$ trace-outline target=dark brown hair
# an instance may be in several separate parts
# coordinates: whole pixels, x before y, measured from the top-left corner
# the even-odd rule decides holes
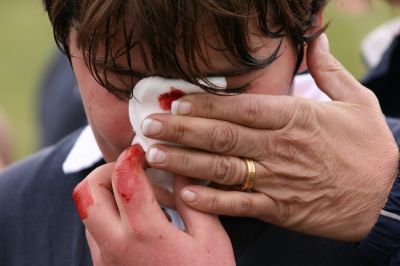
[[[187,81],[200,85],[197,79],[205,79],[196,63],[200,60],[204,65],[209,66],[208,58],[201,52],[199,32],[203,29],[198,25],[200,20],[209,23],[219,38],[218,47],[235,66],[261,68],[272,63],[279,55],[280,45],[268,59],[257,59],[252,56],[253,49],[248,42],[248,22],[250,17],[257,17],[260,31],[268,37],[277,38],[287,35],[298,49],[297,70],[303,58],[305,44],[319,34],[322,30],[310,35],[305,34],[313,25],[317,13],[325,4],[325,0],[184,0],[44,0],[52,24],[57,45],[69,56],[68,39],[71,28],[77,29],[77,45],[85,52],[85,61],[93,75],[100,84],[118,97],[125,99],[129,94],[134,83],[132,77],[138,76],[134,69],[131,50],[135,47],[139,48],[144,59],[145,66],[161,76],[169,77],[172,73]],[[177,46],[183,47],[183,61],[178,59]],[[212,84],[206,83],[205,90],[216,91]],[[126,63],[123,68],[117,62],[122,60]]]

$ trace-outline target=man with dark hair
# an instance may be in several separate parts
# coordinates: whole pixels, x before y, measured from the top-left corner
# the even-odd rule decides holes
[[[306,44],[322,33],[321,14],[325,1],[320,0],[294,1],[112,1],[83,1],[47,0],[45,4],[59,45],[70,58],[90,126],[71,135],[58,144],[10,168],[0,175],[1,264],[8,265],[90,265],[158,265],[279,265],[366,265],[353,243],[312,236],[285,229],[253,218],[221,217],[221,221],[215,216],[189,209],[175,196],[172,206],[164,197],[165,193],[155,187],[153,191],[144,173],[145,162],[143,150],[138,145],[130,146],[134,135],[128,117],[128,101],[137,82],[145,77],[157,75],[167,78],[183,79],[210,92],[221,92],[221,88],[208,81],[209,76],[222,76],[226,81],[225,93],[236,93],[292,95],[294,74],[301,68]],[[187,230],[179,230],[168,222],[157,202],[178,210]],[[174,182],[176,194],[189,180],[177,176]],[[142,131],[149,133],[160,127],[157,121],[151,120]],[[77,212],[73,206],[71,195],[73,190]],[[79,215],[86,227],[82,226]]]

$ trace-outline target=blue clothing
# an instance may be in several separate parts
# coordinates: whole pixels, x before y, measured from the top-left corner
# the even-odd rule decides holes
[[[73,174],[64,174],[61,166],[76,140],[80,132],[75,132],[64,139],[55,146],[48,148],[33,156],[9,168],[0,174],[0,265],[58,265],[92,265],[90,254],[85,237],[84,228],[75,210],[72,199],[72,189],[97,165]],[[245,266],[270,265],[284,266],[297,265],[350,266],[363,265],[369,265],[358,252],[356,244],[307,235],[281,228],[255,219],[245,218],[221,217],[222,222],[232,241],[237,264]]]
[[[71,147],[76,134],[70,136],[55,147],[43,150],[36,155],[14,165],[0,174],[0,265],[91,265],[91,260],[85,238],[84,230],[74,207],[71,194],[73,189],[88,172],[73,176],[65,176],[60,165]]]
[[[384,114],[393,117],[400,117],[400,107],[398,93],[400,81],[400,34],[393,39],[393,41],[383,55],[378,65],[369,71],[367,75],[362,80],[363,85],[367,87],[373,91],[379,100]]]
[[[72,69],[67,57],[58,50],[49,66],[40,85],[38,97],[38,118],[40,134],[40,143],[41,147],[46,147],[55,144],[65,136],[87,124],[87,121],[83,105]]]
[[[398,174],[388,198],[388,199],[375,225],[365,239],[361,242],[359,247],[360,251],[369,261],[374,263],[374,265],[387,266],[385,265],[396,266],[400,265],[400,174]],[[396,119],[388,118],[387,121],[393,133],[397,140],[398,146],[400,142],[398,136],[400,136],[400,122]]]
[[[376,265],[400,265],[400,174],[394,184],[386,204],[376,224],[364,241],[360,244],[360,252]],[[379,100],[383,113],[388,116],[400,118],[400,107],[398,93],[400,82],[400,35],[393,36],[393,40],[384,53],[378,64],[374,68],[370,69],[367,75],[363,78],[362,83],[373,91]],[[400,133],[400,123],[394,119],[388,118],[387,121],[394,135],[399,137]],[[391,34],[389,30],[386,34]],[[397,137],[398,146],[400,144]]]

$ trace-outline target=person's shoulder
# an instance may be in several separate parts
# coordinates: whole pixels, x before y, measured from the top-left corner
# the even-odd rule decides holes
[[[0,198],[3,193],[12,189],[21,188],[25,184],[32,182],[41,182],[38,180],[44,180],[47,178],[62,174],[62,164],[68,154],[72,148],[81,131],[82,130],[77,130],[66,137],[56,144],[52,146],[45,148],[30,156],[22,160],[16,162],[0,172]]]
[[[83,227],[75,208],[72,198],[72,191],[87,173],[81,172],[65,174],[62,167],[64,162],[82,132],[78,131],[66,137],[58,143],[35,154],[26,159],[14,164],[0,173],[0,226],[1,230],[0,239],[0,265],[47,265],[51,261],[56,265],[91,265],[89,251],[86,245]]]

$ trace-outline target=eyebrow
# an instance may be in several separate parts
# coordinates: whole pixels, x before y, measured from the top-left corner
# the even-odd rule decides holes
[[[109,70],[116,73],[128,76],[133,76],[140,79],[152,76],[156,76],[156,74],[143,73],[143,72],[131,69],[117,65],[113,65],[112,67],[104,65],[104,61],[100,59],[95,61],[95,66],[104,69]],[[254,70],[260,69],[260,67],[259,67],[247,66],[249,67],[244,67],[240,69],[234,69],[225,71],[215,72],[211,72],[204,75],[206,77],[230,77],[242,75],[246,74]],[[168,78],[178,78],[178,76],[168,76],[170,77],[165,77]]]
[[[111,66],[107,65],[102,59],[96,59],[94,63],[94,65],[96,68],[98,67],[104,70],[109,71],[123,75],[129,76],[133,76],[141,79],[149,76],[151,76],[144,73],[139,72],[129,68],[124,67],[114,64]]]

